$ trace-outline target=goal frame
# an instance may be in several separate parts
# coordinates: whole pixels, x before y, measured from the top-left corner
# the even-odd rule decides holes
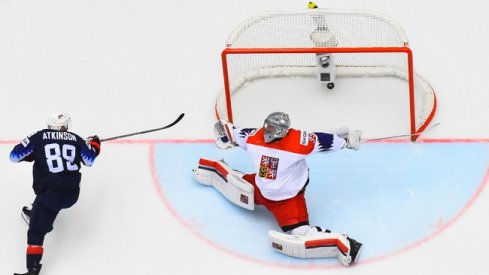
[[[232,104],[231,100],[232,94],[228,70],[228,57],[234,55],[245,55],[252,54],[256,55],[267,54],[310,54],[361,53],[400,53],[405,54],[407,67],[405,79],[408,83],[409,103],[409,114],[411,137],[411,141],[416,141],[419,136],[431,122],[435,114],[437,106],[436,96],[432,88],[425,80],[415,73],[413,62],[413,54],[408,45],[407,39],[402,29],[397,23],[389,21],[402,34],[404,41],[402,46],[374,47],[297,47],[278,48],[276,47],[268,48],[261,47],[251,48],[245,48],[233,47],[231,41],[240,34],[237,31],[233,32],[227,42],[226,47],[221,54],[221,59],[223,72],[224,90],[227,118],[221,117],[218,108],[218,102],[216,102],[215,110],[217,119],[224,119],[232,123],[233,119]],[[417,127],[416,123],[415,80],[421,79],[428,88],[432,91],[433,97],[433,107],[422,124]],[[255,19],[252,19],[242,25],[248,26],[264,18],[259,16]]]

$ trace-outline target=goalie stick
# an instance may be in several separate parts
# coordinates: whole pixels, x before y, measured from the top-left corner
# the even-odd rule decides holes
[[[416,135],[420,135],[431,130],[440,124],[441,123],[435,123],[426,128],[425,130],[421,132],[417,132],[412,134],[407,134],[391,136],[384,137],[378,138],[368,139],[360,141],[363,143],[364,142],[377,141],[381,140],[397,138],[406,137],[411,137]]]
[[[183,113],[181,114],[180,114],[176,120],[170,124],[167,125],[162,127],[138,132],[121,135],[107,138],[101,139],[100,138],[100,142],[108,141],[126,137],[143,134],[157,131],[169,128],[173,126],[179,122],[184,116],[185,114]]]

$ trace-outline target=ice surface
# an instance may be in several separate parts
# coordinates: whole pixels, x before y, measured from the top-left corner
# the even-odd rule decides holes
[[[320,265],[301,266],[276,264],[256,255],[249,255],[215,242],[207,235],[195,234],[195,229],[207,226],[197,219],[181,220],[181,209],[174,204],[187,198],[181,193],[170,201],[165,184],[183,184],[179,181],[165,182],[160,174],[166,167],[157,166],[155,155],[160,153],[157,140],[168,146],[185,142],[211,150],[206,140],[212,138],[214,97],[222,85],[220,53],[232,28],[253,14],[267,10],[303,9],[308,4],[290,0],[248,1],[110,1],[21,1],[1,0],[0,5],[0,106],[2,130],[0,136],[0,202],[2,225],[0,260],[0,271],[5,274],[22,271],[24,267],[26,227],[19,214],[21,206],[32,201],[30,164],[11,164],[7,158],[11,147],[24,136],[44,126],[46,116],[54,111],[68,111],[73,119],[73,130],[83,136],[95,134],[107,137],[164,126],[184,111],[186,115],[177,127],[122,142],[103,143],[101,156],[92,168],[83,168],[82,191],[79,202],[72,208],[61,213],[52,232],[46,238],[43,274],[190,274],[198,272],[217,274],[323,274],[461,274],[470,270],[471,274],[488,274],[484,250],[489,244],[487,177],[487,141],[489,129],[486,125],[489,101],[485,80],[489,55],[486,48],[489,38],[482,30],[489,22],[484,3],[480,1],[449,3],[445,1],[389,1],[381,0],[316,2],[330,8],[375,10],[397,19],[407,32],[414,55],[415,69],[433,85],[437,93],[439,105],[435,121],[442,123],[423,137],[429,139],[462,141],[456,146],[482,146],[472,156],[462,155],[467,166],[479,167],[483,174],[475,178],[470,169],[466,177],[453,182],[454,186],[463,187],[466,179],[470,194],[462,194],[466,204],[452,211],[455,218],[449,225],[442,219],[438,225],[443,231],[431,238],[423,239],[416,247],[399,251],[348,269],[334,265],[326,270]],[[395,123],[395,116],[382,117],[384,122],[375,124],[371,113],[361,122],[348,113],[342,123],[365,129],[368,137],[406,133],[405,123]],[[193,181],[186,167],[197,162],[176,151],[160,157],[178,164],[172,172]],[[254,110],[241,123],[260,124],[263,110]],[[308,117],[301,117],[299,110],[292,123],[310,128]],[[376,209],[369,204],[370,212],[391,215],[388,209]],[[427,154],[432,146],[437,144],[424,144],[418,153]],[[267,226],[251,219],[248,226]],[[268,213],[264,211],[259,213],[266,221]],[[296,106],[308,111],[309,104]],[[238,211],[226,203],[227,211]],[[218,223],[207,223],[219,231]],[[385,238],[393,238],[385,227]],[[408,232],[409,224],[398,230]],[[396,114],[392,106],[385,110]],[[209,204],[221,203],[210,199]]]

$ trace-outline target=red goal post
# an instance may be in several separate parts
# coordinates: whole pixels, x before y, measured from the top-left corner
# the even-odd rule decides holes
[[[224,81],[224,89],[218,96],[215,108],[217,118],[233,122],[232,97],[241,87],[257,79],[291,76],[315,77],[318,73],[318,56],[325,54],[334,56],[335,77],[395,77],[406,81],[409,95],[409,114],[411,135],[423,132],[433,118],[436,110],[436,96],[430,84],[414,71],[413,56],[405,33],[395,21],[381,14],[363,11],[337,11],[325,9],[315,9],[296,12],[267,12],[253,17],[244,22],[231,34],[221,55]],[[415,141],[419,135],[413,135],[411,139]]]

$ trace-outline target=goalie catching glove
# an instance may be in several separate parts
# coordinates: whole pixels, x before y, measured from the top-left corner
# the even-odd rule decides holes
[[[347,127],[342,127],[340,128],[334,129],[329,132],[337,135],[345,139],[346,143],[345,147],[349,149],[357,150],[360,148],[361,142],[361,137],[362,131],[360,130],[351,130]]]
[[[346,136],[347,145],[346,143],[346,148],[350,149],[357,150],[360,148],[361,142],[361,137],[362,131],[360,130],[351,130],[353,131],[349,131],[347,138]]]
[[[220,149],[227,149],[232,148],[236,146],[236,144],[234,140],[233,133],[234,125],[231,123],[227,122],[223,120],[218,120],[214,125],[214,133],[216,138],[215,142],[217,147]]]

